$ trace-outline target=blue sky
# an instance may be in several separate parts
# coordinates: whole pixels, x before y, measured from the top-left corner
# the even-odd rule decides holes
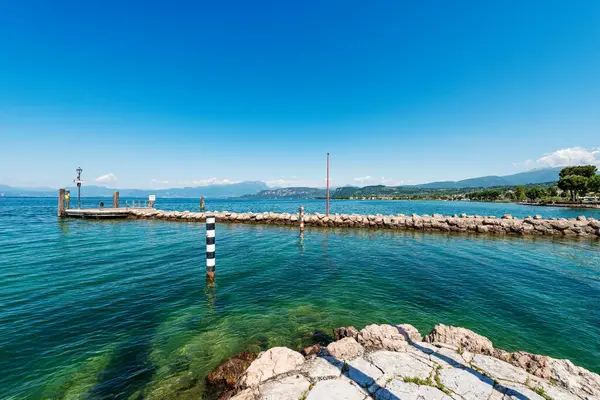
[[[275,186],[324,185],[326,151],[331,153],[333,184],[400,184],[514,173],[533,168],[583,162],[600,162],[600,12],[599,1],[373,1],[216,1],[101,1],[24,1],[0,2],[0,184],[60,187],[71,182],[76,166],[82,166],[86,183],[98,182],[113,187],[155,188],[261,179]]]

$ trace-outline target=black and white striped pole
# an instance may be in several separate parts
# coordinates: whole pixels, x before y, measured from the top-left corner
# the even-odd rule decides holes
[[[302,206],[300,206],[299,214],[299,218],[300,230],[302,233],[304,230],[304,207]]]
[[[214,279],[215,275],[215,215],[210,215],[206,217],[206,274],[208,279]]]

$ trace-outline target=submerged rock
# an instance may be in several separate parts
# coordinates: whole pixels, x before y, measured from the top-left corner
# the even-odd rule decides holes
[[[356,338],[358,334],[358,330],[352,326],[347,326],[349,327],[342,327],[333,329],[333,336],[336,341],[346,337],[351,337],[356,339]]]
[[[300,353],[305,357],[318,354],[325,348],[319,344],[316,344],[302,349],[301,348]]]
[[[206,377],[207,385],[211,386],[215,386],[221,389],[226,388],[233,389],[243,374],[253,361],[257,358],[256,354],[248,352],[243,352],[234,355],[230,358],[220,363],[215,370]]]

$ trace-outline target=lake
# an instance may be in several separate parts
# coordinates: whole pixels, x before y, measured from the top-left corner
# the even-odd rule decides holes
[[[425,334],[437,323],[467,327],[493,340],[495,346],[509,350],[523,350],[571,360],[595,372],[600,372],[600,240],[579,241],[559,238],[481,237],[470,235],[388,231],[307,229],[301,238],[295,228],[217,224],[216,283],[208,286],[205,279],[205,224],[159,221],[98,221],[57,219],[55,199],[1,198],[0,205],[0,360],[2,399],[201,398],[203,377],[227,356],[242,350],[259,351],[279,344],[295,348],[311,344],[315,328],[327,331],[344,324],[361,328],[368,323],[410,323]],[[528,207],[511,204],[415,201],[333,201],[332,213],[433,214],[467,214],[561,217],[586,216],[600,218],[600,211]],[[207,200],[207,209],[238,211],[295,211],[303,203],[307,212],[324,211],[324,201]],[[158,199],[157,208],[198,211],[198,200]],[[83,199],[88,207],[99,199]]]

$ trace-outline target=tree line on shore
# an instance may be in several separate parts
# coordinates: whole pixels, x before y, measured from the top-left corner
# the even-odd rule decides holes
[[[509,202],[513,201],[550,202],[576,202],[583,196],[590,194],[600,195],[600,176],[596,166],[592,165],[582,166],[566,167],[561,170],[558,181],[539,184],[532,184],[520,186],[507,186],[487,188],[464,188],[428,189],[409,187],[389,187],[380,185],[351,190],[347,188],[336,191],[332,197],[338,199],[379,199],[402,200],[422,200],[433,199],[450,200],[493,201],[504,201]]]

